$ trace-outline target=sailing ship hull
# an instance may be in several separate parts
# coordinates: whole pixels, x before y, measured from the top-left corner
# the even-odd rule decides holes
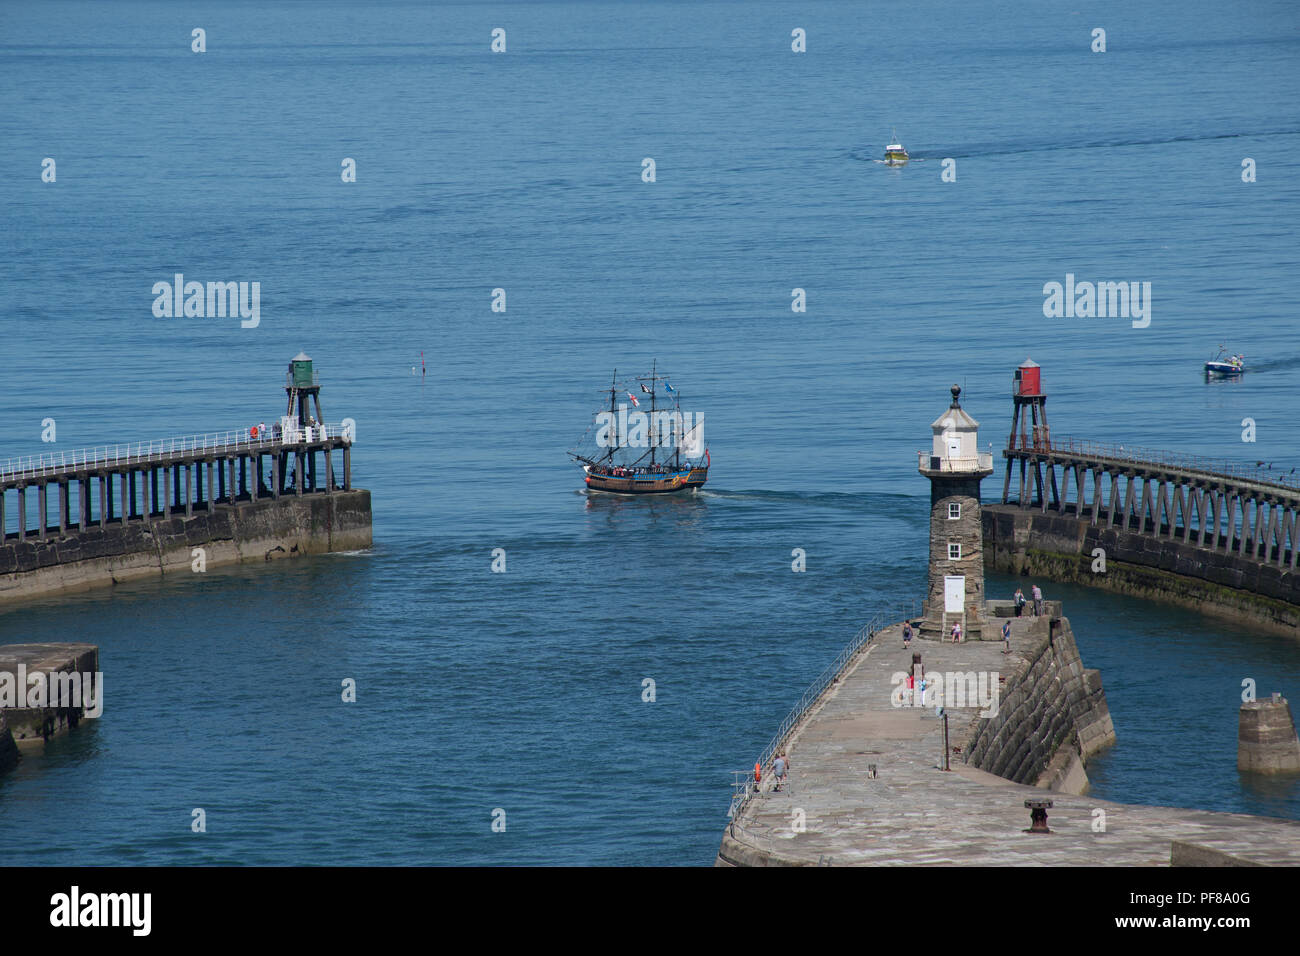
[[[588,470],[585,480],[587,490],[624,494],[665,494],[701,487],[707,480],[707,467],[647,475],[628,475],[624,476],[610,475]]]

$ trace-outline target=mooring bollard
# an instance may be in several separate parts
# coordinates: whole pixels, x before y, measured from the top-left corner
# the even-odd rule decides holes
[[[1022,832],[1033,833],[1052,833],[1047,824],[1047,809],[1053,807],[1053,801],[1049,799],[1033,798],[1024,800],[1025,807],[1031,809],[1031,828]]]

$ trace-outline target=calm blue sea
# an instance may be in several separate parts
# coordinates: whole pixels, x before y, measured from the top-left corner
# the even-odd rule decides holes
[[[5,361],[0,457],[234,428],[280,413],[285,362],[302,349],[317,362],[326,417],[357,421],[356,482],[373,492],[374,551],[132,584],[0,610],[0,643],[77,640],[99,643],[107,690],[104,717],[0,780],[0,864],[710,864],[717,849],[733,770],[748,767],[797,696],[880,605],[922,595],[929,490],[914,465],[954,381],[994,448],[1010,427],[1010,373],[1028,355],[1043,366],[1053,433],[1297,467],[1300,14],[1291,2],[1008,3],[702,2],[226,2],[193,6],[126,0],[0,5],[0,351]],[[1049,584],[1066,602],[1086,663],[1102,669],[1120,743],[1089,769],[1100,797],[1300,818],[1300,785],[1256,786],[1235,771],[1236,712],[1243,678],[1300,701],[1300,644],[1185,611]],[[568,459],[612,372],[643,373],[655,359],[705,425],[713,466],[706,492],[682,501],[587,498]],[[260,282],[260,320],[154,317],[152,286],[178,273],[195,280]],[[1151,320],[1044,317],[1043,285],[1076,280],[1151,282]],[[1199,366],[1223,342],[1257,369],[1236,383],[1207,387]],[[876,162],[894,129],[916,160],[900,170]],[[356,679],[357,703],[340,702],[343,679]],[[206,810],[207,833],[191,833],[192,809]],[[490,573],[494,548],[506,549],[507,572]],[[793,548],[806,550],[807,572],[791,573]]]

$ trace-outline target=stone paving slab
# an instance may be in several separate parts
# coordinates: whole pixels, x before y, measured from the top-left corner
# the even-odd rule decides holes
[[[1003,655],[1000,642],[949,643],[914,638],[910,652],[903,649],[899,626],[880,633],[797,727],[786,747],[791,763],[789,786],[779,792],[766,789],[748,802],[725,834],[719,863],[754,862],[781,865],[1018,865],[1030,866],[1083,865],[1167,866],[1173,840],[1209,847],[1250,863],[1300,866],[1300,823],[1261,817],[1163,807],[1129,805],[1020,785],[965,765],[959,755],[951,758],[951,771],[942,771],[942,723],[932,709],[895,708],[890,703],[891,675],[908,668],[913,650],[922,653],[926,671],[1013,671],[1017,641],[1026,642],[1030,618],[1013,619],[1012,654]],[[1028,797],[1053,799],[1048,819],[1052,834],[1029,834],[1030,812],[1023,804]],[[961,745],[979,708],[950,709],[950,744]],[[804,813],[806,831],[798,834],[792,827],[797,809]],[[1098,810],[1104,811],[1105,831],[1094,830]],[[878,767],[876,779],[867,774],[870,763]]]

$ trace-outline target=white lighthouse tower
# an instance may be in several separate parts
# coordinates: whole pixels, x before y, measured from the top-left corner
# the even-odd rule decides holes
[[[980,481],[993,472],[992,454],[978,452],[978,422],[966,413],[959,404],[960,386],[952,385],[952,404],[931,426],[933,434],[931,449],[918,454],[918,471],[931,481],[931,501],[929,582],[921,631],[927,637],[947,636],[954,622],[960,622],[968,639],[980,639],[983,630],[985,606],[980,489]]]

